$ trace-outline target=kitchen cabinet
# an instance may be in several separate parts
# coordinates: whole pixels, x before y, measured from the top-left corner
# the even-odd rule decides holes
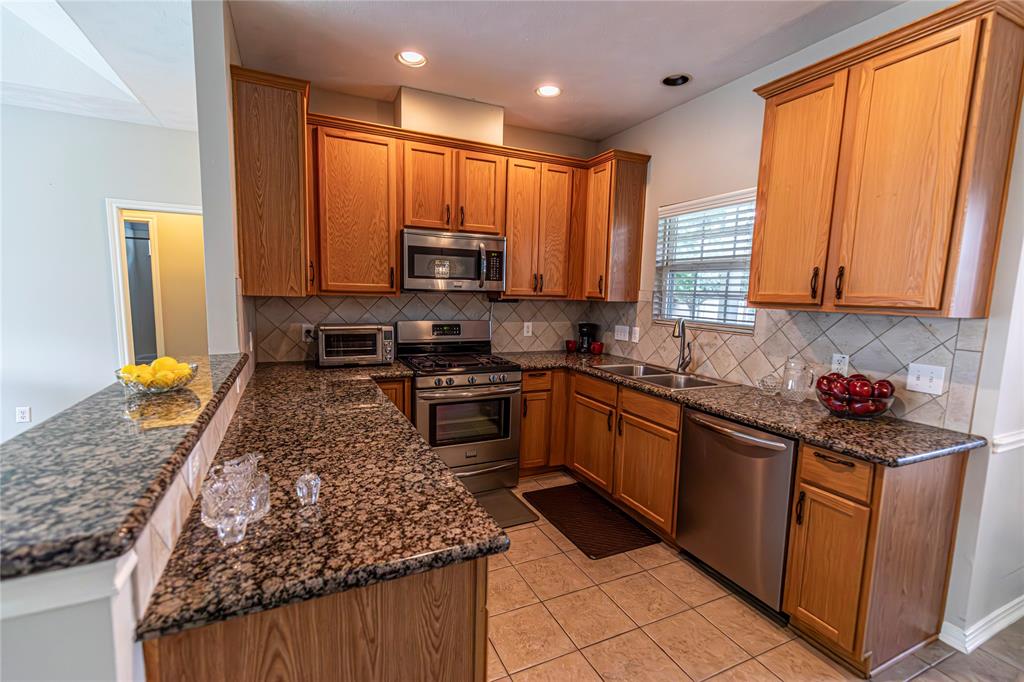
[[[613,495],[617,499],[649,519],[658,527],[670,534],[674,531],[676,486],[679,456],[679,433],[627,412],[620,411],[617,420],[617,433]]]
[[[500,155],[463,150],[443,145],[420,142],[405,142],[403,159],[404,169],[404,224],[410,226],[501,235],[505,230],[506,157]]]
[[[393,139],[376,135],[320,128],[317,144],[317,193],[319,209],[319,290],[325,292],[344,294],[398,294],[398,255],[397,142]]]
[[[306,104],[309,83],[232,66],[233,118],[239,274],[242,294],[254,296],[304,296],[312,292],[314,263],[307,231],[307,158]]]
[[[571,407],[571,443],[569,453],[569,465],[572,470],[582,475],[603,490],[610,493],[612,486],[613,464],[615,441],[613,430],[616,407],[592,399],[578,392],[573,393]]]
[[[507,267],[506,296],[511,297],[563,297],[569,294],[569,256],[573,182],[573,169],[568,166],[510,158],[507,186],[506,236],[507,240]]]
[[[643,221],[646,178],[646,162],[614,158],[589,168],[586,209],[586,229],[584,243],[584,257],[583,294],[584,298],[611,301],[637,301],[639,294],[639,275],[643,236]]]
[[[1024,70],[1024,15],[1014,3],[998,2],[960,3],[757,89],[766,100],[758,195],[751,263],[749,304],[814,310],[956,317],[987,316],[1010,173]]]
[[[403,143],[403,177],[404,181],[403,192],[404,224],[408,226],[450,230],[452,226],[454,159],[454,149],[441,145],[408,141]]]
[[[494,154],[462,150],[457,151],[458,219],[456,227],[460,231],[500,235],[505,233],[506,157]]]
[[[527,392],[522,393],[522,406],[520,440],[520,469],[532,469],[547,466],[550,440],[552,398],[550,389],[541,391]]]
[[[387,398],[411,421],[412,415],[411,382],[406,379],[398,379],[396,380],[381,380],[375,381]]]

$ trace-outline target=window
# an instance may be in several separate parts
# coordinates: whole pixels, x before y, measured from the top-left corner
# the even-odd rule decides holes
[[[755,310],[746,306],[749,277],[756,189],[751,189],[659,208],[655,279],[653,297],[653,317],[658,320],[679,319],[732,328],[753,329]]]

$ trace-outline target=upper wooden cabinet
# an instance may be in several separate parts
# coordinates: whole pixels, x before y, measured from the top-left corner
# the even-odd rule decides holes
[[[306,103],[309,86],[306,82],[252,71],[232,66],[235,173],[239,264],[242,294],[257,296],[304,296],[313,291],[313,273],[315,266],[307,238],[307,162]]]
[[[750,304],[836,311],[853,311],[962,317],[987,316],[1010,173],[1024,67],[1024,12],[1012,3],[990,0],[956,5],[758,89],[766,102],[749,297]]]
[[[409,226],[451,230],[452,222],[454,150],[446,146],[416,142],[404,142],[404,224]]]
[[[404,145],[404,224],[410,226],[501,235],[505,233],[506,158],[500,155],[456,149],[448,146],[407,141]]]
[[[507,186],[506,234],[507,240],[507,264],[506,295],[510,297],[565,297],[569,289],[569,254],[573,180],[573,168],[565,166],[510,158]]]
[[[646,163],[623,159],[612,159],[590,169],[587,186],[586,221],[584,249],[583,297],[611,301],[636,301],[639,294],[640,262],[643,238],[643,227],[646,174]]]
[[[457,165],[458,189],[457,198],[458,214],[457,229],[462,231],[500,235],[505,231],[506,157],[492,154],[460,150],[457,153]]]

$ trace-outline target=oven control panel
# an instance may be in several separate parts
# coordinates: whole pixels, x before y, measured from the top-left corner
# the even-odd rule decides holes
[[[478,373],[459,374],[440,376],[420,376],[415,378],[415,385],[417,389],[433,389],[463,387],[461,388],[471,387],[482,390],[489,386],[507,386],[521,383],[521,371],[512,371],[510,372]]]
[[[455,323],[440,323],[438,324],[432,324],[432,335],[435,337],[459,337],[462,333],[462,328],[461,324]]]
[[[505,255],[504,251],[489,251],[486,251],[486,280],[499,282],[504,280],[504,271]]]

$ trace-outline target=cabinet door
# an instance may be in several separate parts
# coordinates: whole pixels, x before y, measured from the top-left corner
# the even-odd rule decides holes
[[[541,193],[541,163],[516,159],[510,159],[507,186],[507,212],[506,237],[507,241],[506,272],[506,296],[519,297],[534,295],[538,289],[538,233],[539,205]]]
[[[397,260],[398,238],[397,207],[397,143],[393,139],[379,136],[320,128],[318,143],[319,164],[318,191],[320,214],[319,226],[320,290],[329,292],[361,294],[378,293],[397,293]]]
[[[852,651],[856,632],[869,521],[868,508],[819,489],[801,481],[797,489],[790,532],[790,545],[784,603],[785,609],[792,618],[848,651]]]
[[[578,394],[574,394],[572,408],[572,442],[570,448],[570,465],[573,470],[586,477],[606,491],[611,491],[613,467],[614,437],[613,432],[614,408],[587,398]]]
[[[588,183],[587,219],[585,247],[585,276],[584,280],[585,296],[589,298],[605,298],[607,294],[607,260],[610,229],[611,195],[613,168],[613,162],[610,161],[590,169]]]
[[[748,299],[753,303],[784,303],[819,304],[822,296],[847,82],[847,73],[843,70],[768,99],[766,103]]]
[[[306,216],[307,205],[305,99],[304,90],[279,87],[236,77],[233,81],[233,104],[237,199],[237,230],[242,294],[257,296],[304,296],[307,292],[309,265]]]
[[[614,497],[646,517],[668,533],[673,531],[674,513],[679,457],[679,435],[677,431],[667,429],[625,412],[619,412],[616,429]]]
[[[458,199],[458,215],[456,224],[459,231],[500,235],[505,233],[506,157],[497,155],[459,150],[457,154]]]
[[[548,465],[551,417],[551,391],[546,391],[522,393],[522,419],[520,433],[520,467],[525,468],[532,468]]]
[[[407,384],[405,380],[388,380],[376,382],[378,386],[391,402],[404,414],[408,417],[410,412],[407,400]]]
[[[546,296],[568,296],[569,276],[569,236],[572,200],[573,168],[543,162],[541,169],[539,232],[537,255],[539,279],[538,292]]]
[[[832,237],[836,257],[830,294],[836,306],[936,309],[941,307],[975,58],[978,22],[971,21],[926,37],[852,67],[837,194],[837,226]]]
[[[453,150],[447,147],[415,142],[405,142],[403,158],[404,198],[404,224],[409,226],[442,229],[450,229],[452,225],[453,193]]]

